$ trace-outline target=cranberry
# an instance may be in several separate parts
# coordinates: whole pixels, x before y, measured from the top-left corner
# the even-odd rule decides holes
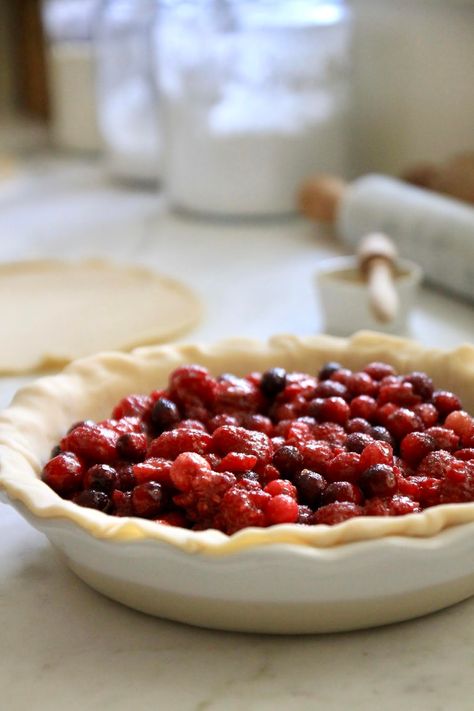
[[[349,502],[334,502],[319,508],[314,515],[314,523],[319,524],[334,525],[345,521],[355,517],[363,515],[364,511],[361,507],[356,504]]]
[[[426,430],[426,434],[431,436],[435,444],[435,448],[449,451],[453,451],[459,447],[460,437],[451,430],[445,427],[435,426],[437,427],[432,427]]]
[[[456,458],[461,460],[466,461],[474,460],[474,448],[466,448],[458,450],[453,454]]]
[[[216,385],[215,400],[214,408],[216,412],[240,411],[244,413],[249,413],[256,412],[263,403],[263,398],[259,388],[248,380],[231,375],[226,375],[219,378]]]
[[[423,403],[416,405],[413,409],[415,413],[420,419],[425,427],[430,427],[435,425],[438,421],[438,412],[434,405],[430,403]]]
[[[265,465],[261,474],[260,478],[263,484],[267,484],[272,481],[279,479],[280,474],[278,470],[272,465]]]
[[[368,421],[373,421],[377,410],[377,403],[375,399],[367,395],[359,395],[350,402],[350,414],[351,418],[362,418]]]
[[[392,465],[393,461],[393,450],[390,444],[382,441],[373,441],[365,447],[360,456],[359,472],[362,472],[374,465],[379,464],[383,464]]]
[[[266,371],[262,375],[260,383],[260,388],[262,392],[267,398],[271,399],[277,396],[282,391],[283,391],[286,385],[286,371],[282,368],[277,367]]]
[[[256,456],[235,452],[231,452],[224,456],[218,466],[218,471],[229,471],[236,473],[248,472],[254,468],[258,461]]]
[[[332,422],[343,425],[347,422],[350,412],[350,407],[342,397],[330,397],[325,399],[321,398],[317,398],[311,401],[308,406],[308,414],[320,422]]]
[[[264,491],[272,496],[284,495],[292,497],[296,500],[297,496],[297,489],[290,481],[278,479],[270,482],[265,486]]]
[[[73,497],[73,502],[81,506],[96,509],[102,511],[106,511],[110,504],[110,500],[106,493],[102,491],[89,489],[85,489]]]
[[[132,432],[123,434],[117,439],[117,453],[120,458],[133,462],[137,462],[145,460],[147,449],[147,436],[143,433]]]
[[[342,452],[342,453],[334,457],[327,466],[326,475],[327,480],[331,482],[338,481],[343,481],[354,482],[358,480],[360,471],[360,455],[354,452]]]
[[[390,433],[385,427],[381,426],[375,426],[370,429],[369,435],[370,434],[374,440],[386,442],[392,446],[394,443],[393,438]]]
[[[301,525],[311,525],[313,518],[313,513],[312,509],[308,506],[304,505],[298,505],[298,518],[296,522]]]
[[[187,528],[187,521],[185,516],[181,512],[177,511],[173,511],[159,515],[161,517],[154,520],[159,523],[169,526]]]
[[[174,459],[180,454],[184,452],[194,452],[202,455],[206,453],[210,450],[212,439],[210,435],[199,430],[177,429],[164,432],[151,442],[148,451],[148,457],[156,457],[168,459]]]
[[[461,400],[456,395],[448,391],[438,390],[433,393],[432,402],[442,417],[444,417],[457,410],[462,410]]]
[[[373,438],[367,434],[360,432],[355,432],[348,435],[345,443],[346,449],[350,452],[355,452],[361,454],[365,447],[373,442]]]
[[[51,459],[45,466],[42,473],[42,480],[61,496],[67,496],[81,488],[84,470],[84,466],[78,457],[71,452],[64,452]]]
[[[151,411],[151,422],[155,431],[158,433],[170,429],[180,421],[180,415],[176,404],[172,401],[164,397],[160,397],[154,404]]]
[[[225,426],[240,426],[240,420],[235,416],[223,413],[214,416],[214,417],[209,420],[208,425],[208,429],[211,434],[220,427]]]
[[[422,476],[413,476],[409,478],[410,483],[416,487],[416,499],[423,508],[436,505],[440,503],[440,488],[441,480],[434,477]]]
[[[421,397],[415,393],[411,383],[401,381],[397,383],[386,385],[381,385],[378,398],[378,403],[380,406],[387,403],[393,403],[405,407],[410,407],[420,403]]]
[[[456,410],[447,415],[444,426],[450,429],[460,437],[471,435],[474,431],[474,419],[467,412],[460,410]]]
[[[344,368],[340,368],[340,369],[331,374],[330,379],[341,383],[347,386],[349,381],[352,376],[352,371],[348,369]]]
[[[404,377],[402,381],[412,385],[413,391],[416,395],[419,395],[424,400],[430,400],[434,391],[433,381],[431,379],[426,373],[415,371]]]
[[[367,434],[370,434],[372,427],[367,420],[360,417],[356,417],[349,420],[346,426],[347,433],[352,433],[359,432]]]
[[[117,488],[124,492],[129,491],[134,488],[137,482],[133,471],[133,467],[130,463],[126,462],[116,462],[115,468],[117,472],[118,478]]]
[[[66,450],[71,451],[79,456],[98,463],[113,463],[117,457],[117,446],[118,434],[112,430],[104,428],[98,425],[79,425],[63,440],[61,446]]]
[[[356,372],[349,378],[347,387],[354,397],[363,395],[368,396],[372,396],[376,393],[378,386],[368,374],[364,372]]]
[[[266,507],[265,512],[267,523],[271,525],[296,522],[299,514],[299,510],[297,502],[291,497],[281,494],[271,498]]]
[[[247,429],[262,432],[270,437],[273,435],[273,424],[269,417],[259,414],[252,414],[244,417],[242,425]]]
[[[328,442],[308,442],[302,449],[304,464],[305,468],[319,472],[323,474],[326,472],[328,464],[334,456],[333,448]]]
[[[436,449],[437,445],[433,437],[427,432],[412,432],[405,436],[401,443],[400,448],[401,455],[406,462],[411,466],[417,466],[419,463],[427,454]]]
[[[423,426],[422,422],[413,411],[405,408],[401,408],[389,416],[387,422],[387,428],[393,436],[400,440],[401,439],[412,431],[421,430]]]
[[[132,503],[131,498],[131,491],[122,491],[116,488],[112,493],[112,502],[115,515],[120,516],[129,516],[133,515]]]
[[[318,379],[322,381],[328,380],[331,376],[342,368],[341,364],[337,362],[332,361],[325,364],[321,369],[318,374]]]
[[[373,362],[364,367],[364,372],[368,374],[373,380],[380,381],[384,378],[390,376],[395,375],[395,371],[392,366],[386,363],[380,362]]]
[[[397,480],[393,468],[386,464],[375,464],[364,471],[360,477],[359,484],[362,490],[367,497],[379,496],[380,497],[389,496],[393,494],[397,491]]]
[[[321,496],[327,485],[327,481],[319,473],[306,469],[304,469],[296,475],[294,479],[294,483],[297,489],[301,501],[314,509],[318,506],[321,500]]]
[[[206,407],[212,406],[215,400],[216,386],[216,382],[210,375],[207,369],[201,366],[195,365],[183,366],[174,371],[170,378],[170,394],[172,398],[184,403],[195,402],[201,403]]]
[[[356,504],[361,504],[363,500],[362,492],[358,486],[347,481],[338,481],[329,484],[325,490],[323,496],[323,501],[325,505],[335,502],[350,502]]]
[[[162,511],[164,506],[164,496],[162,486],[157,482],[147,482],[136,486],[132,492],[131,499],[134,513],[140,516],[148,518],[157,518]]]
[[[118,481],[118,475],[116,469],[106,464],[96,464],[89,468],[84,477],[84,488],[103,492],[110,494],[114,488],[116,488]]]
[[[314,398],[320,398],[339,397],[346,398],[348,390],[346,386],[336,381],[330,380],[324,380],[319,383],[314,390],[313,394]]]
[[[127,416],[135,416],[142,417],[148,412],[151,405],[151,399],[144,395],[129,395],[121,400],[112,412],[112,417],[117,420]]]
[[[282,477],[283,478],[292,479],[303,467],[303,456],[297,448],[293,446],[283,446],[275,452],[272,459],[272,463],[279,471]]]

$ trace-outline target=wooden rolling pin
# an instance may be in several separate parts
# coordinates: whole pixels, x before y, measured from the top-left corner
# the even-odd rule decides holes
[[[394,280],[394,269],[397,257],[397,251],[392,241],[385,235],[381,233],[372,233],[364,238],[359,244],[358,253],[359,265],[367,280],[369,295],[369,302],[375,318],[382,323],[388,323],[396,317],[399,306],[399,302]]]
[[[349,184],[331,176],[319,176],[306,181],[299,194],[299,208],[306,216],[319,222],[333,223],[338,238],[355,248],[364,235],[374,232],[382,232],[390,235],[403,255],[421,264],[429,281],[474,302],[474,209],[460,201],[409,185],[395,179],[379,175],[366,175]]]

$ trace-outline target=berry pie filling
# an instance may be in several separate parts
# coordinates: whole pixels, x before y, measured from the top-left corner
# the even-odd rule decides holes
[[[454,393],[436,389],[430,377],[421,371],[399,376],[388,363],[371,363],[358,373],[332,362],[326,364],[316,376],[275,367],[263,373],[253,372],[243,378],[227,373],[215,378],[201,365],[182,366],[171,374],[167,388],[146,395],[132,394],[118,402],[109,419],[99,422],[88,420],[73,425],[52,452],[41,477],[58,495],[77,504],[113,515],[143,517],[163,524],[197,530],[212,528],[231,534],[244,528],[289,523],[311,526],[321,524],[333,525],[358,516],[397,516],[419,512],[433,505],[474,502],[474,422]]]

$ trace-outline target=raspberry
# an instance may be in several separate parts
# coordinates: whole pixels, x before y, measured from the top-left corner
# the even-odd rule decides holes
[[[320,422],[332,422],[343,425],[347,422],[350,412],[350,407],[342,397],[330,397],[328,398],[317,398],[311,401],[308,406],[308,414]]]
[[[393,450],[390,444],[382,441],[375,441],[367,445],[363,450],[360,456],[359,472],[362,472],[373,465],[382,464],[392,465],[393,461]]]
[[[166,459],[154,457],[146,460],[133,466],[133,472],[136,482],[139,484],[150,482],[157,482],[164,486],[172,486],[171,473],[172,462]]]
[[[184,419],[174,425],[173,429],[186,429],[199,430],[203,432],[207,432],[207,428],[203,423],[198,420],[194,419]]]
[[[448,391],[438,390],[433,393],[432,400],[441,417],[445,417],[452,412],[458,410],[462,410],[462,405],[460,399],[453,393]]]
[[[312,426],[302,421],[302,417],[294,421],[290,421],[286,436],[288,445],[302,445],[313,438],[312,431]],[[311,420],[314,418],[307,418]]]
[[[221,503],[219,513],[215,520],[215,525],[226,533],[230,535],[243,528],[252,526],[261,527],[265,525],[265,516],[262,510],[257,507],[252,501],[249,495],[244,489],[236,487],[232,487],[225,493]]]
[[[113,430],[119,434],[134,433],[143,433],[144,429],[143,421],[138,416],[126,416],[118,420],[109,420],[99,424]]]
[[[265,509],[265,515],[267,524],[273,525],[287,523],[294,523],[298,520],[299,510],[298,505],[294,498],[281,494],[271,498]]]
[[[261,474],[260,478],[263,484],[267,484],[272,481],[279,479],[279,471],[272,465],[265,465]]]
[[[316,425],[313,430],[313,435],[316,440],[323,440],[333,444],[338,444],[343,445],[347,437],[346,433],[343,427],[335,423],[328,423],[330,422]]]
[[[274,429],[272,421],[267,417],[263,415],[259,414],[254,414],[245,416],[242,423],[245,428],[249,430],[253,430],[265,433],[270,438],[273,434]],[[227,424],[233,424],[231,423],[224,423]]]
[[[442,450],[438,451],[435,451],[428,454],[423,458],[416,471],[417,476],[432,477],[430,478],[442,479],[444,476],[448,466],[455,461],[453,456],[447,452]]]
[[[377,410],[377,403],[375,399],[367,395],[361,395],[354,398],[350,403],[350,418],[361,418],[368,421],[373,421]]]
[[[298,499],[312,508],[316,508],[320,503],[322,495],[327,486],[327,481],[318,473],[304,468],[294,479],[294,483],[298,493]]]
[[[330,462],[334,456],[333,448],[328,442],[308,442],[302,449],[303,459],[305,468],[318,472],[324,475]]]
[[[210,435],[200,430],[177,429],[163,432],[160,436],[152,441],[148,450],[148,457],[156,457],[168,459],[174,459],[184,452],[193,452],[202,455],[209,451],[212,443],[212,439]]]
[[[313,519],[314,523],[319,524],[334,525],[345,521],[351,518],[363,515],[364,509],[356,504],[348,502],[334,502],[319,508],[316,512]]]
[[[269,439],[264,433],[253,431],[248,431],[241,427],[224,426],[215,430],[212,436],[212,445],[214,450],[220,455],[224,455],[230,452],[239,452],[256,456],[259,461],[263,463],[269,463],[272,453],[272,447]]]
[[[292,483],[287,480],[278,479],[270,482],[265,486],[264,491],[272,496],[285,495],[295,499],[296,501],[297,495],[297,489]]]
[[[144,433],[130,432],[121,435],[117,441],[117,453],[120,458],[134,462],[142,461],[145,459],[147,450],[147,438]]]
[[[406,462],[412,466],[417,466],[422,459],[428,454],[436,449],[437,445],[433,437],[428,432],[412,432],[405,436],[401,443],[400,448],[401,455]]]
[[[203,457],[198,454],[189,452],[182,452],[173,463],[170,468],[169,474],[171,481],[176,488],[184,492],[188,491],[193,487],[193,483],[196,478],[203,476],[204,473],[211,470],[210,464]]]
[[[174,503],[186,510],[187,517],[191,520],[200,523],[210,525],[214,517],[218,514],[221,504],[226,493],[236,482],[235,476],[231,473],[227,472],[220,473],[209,470],[197,468],[198,470],[193,477],[188,479],[188,484],[190,488],[185,492],[174,497]]]
[[[282,368],[273,368],[263,373],[260,383],[261,390],[265,397],[271,399],[277,396],[282,391],[283,391],[286,385],[286,371]]]
[[[142,517],[149,518],[157,518],[164,508],[164,495],[162,487],[158,482],[147,482],[136,486],[133,490],[131,496],[132,507],[135,514]]]
[[[452,479],[446,479],[440,482],[439,495],[440,503],[444,504],[449,503],[463,503],[472,502],[474,499],[474,477],[470,476],[465,476],[463,480],[456,481]]]
[[[87,489],[92,489],[98,491],[103,491],[109,495],[118,483],[118,475],[116,469],[106,464],[96,464],[89,468],[84,477],[83,485]]]
[[[218,471],[230,471],[234,473],[238,473],[250,471],[254,468],[258,461],[256,456],[236,452],[232,452],[225,455],[218,466]]]
[[[461,460],[466,461],[474,460],[474,448],[465,448],[458,450],[453,454],[456,458]]]
[[[76,428],[62,440],[61,445],[64,450],[72,451],[79,456],[98,463],[113,463],[117,457],[117,442],[119,435],[114,431],[95,425],[81,425]]]
[[[436,426],[438,427],[432,427],[426,430],[426,434],[432,437],[435,444],[435,448],[445,450],[451,452],[458,448],[460,439],[458,435],[451,430],[444,427]]]
[[[67,496],[81,488],[84,470],[84,466],[78,457],[71,452],[64,452],[51,459],[45,466],[42,473],[42,480],[52,488],[57,493],[63,496]]]
[[[394,516],[403,515],[411,513],[416,513],[421,511],[419,504],[408,497],[396,494],[390,498],[385,498],[375,497],[367,501],[365,507],[365,514],[371,516]]]
[[[380,381],[385,377],[395,375],[395,371],[392,366],[386,363],[380,362],[372,362],[363,369],[373,380]]]
[[[329,482],[341,481],[354,482],[358,480],[360,473],[360,455],[354,452],[343,452],[333,458],[328,465],[325,476]]]
[[[206,407],[210,407],[214,404],[217,387],[216,381],[211,376],[206,368],[196,365],[190,365],[188,366],[183,366],[174,371],[170,378],[170,395],[173,400],[184,403],[193,403],[198,402]]]
[[[440,503],[440,487],[441,481],[437,478],[425,476],[413,476],[409,478],[410,483],[416,487],[417,491],[416,496],[416,500],[420,502],[420,505],[424,508],[436,505]]]
[[[214,416],[214,417],[209,420],[208,425],[208,429],[211,434],[217,429],[223,426],[240,426],[240,419],[235,416],[223,413]]]
[[[273,456],[272,461],[273,466],[278,469],[282,478],[291,479],[303,468],[303,456],[297,448],[293,446],[283,446],[277,450]]]
[[[235,411],[240,412],[255,412],[263,405],[263,398],[258,388],[253,384],[247,380],[233,376],[227,375],[218,379],[216,384],[214,410],[218,413],[223,412]]]
[[[323,494],[323,503],[326,505],[335,502],[350,502],[356,504],[361,504],[363,500],[361,489],[356,485],[347,481],[337,481],[329,484]]]
[[[91,508],[105,512],[108,508],[110,504],[110,500],[107,494],[102,491],[93,490],[91,489],[85,489],[73,497],[73,502],[80,506]]]
[[[114,409],[112,413],[112,417],[117,420],[130,416],[133,417],[143,417],[149,410],[151,406],[151,398],[145,395],[129,395],[121,400]]]

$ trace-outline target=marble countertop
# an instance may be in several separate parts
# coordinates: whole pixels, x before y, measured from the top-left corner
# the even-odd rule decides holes
[[[403,706],[420,711],[470,711],[472,706],[474,659],[474,598],[432,616],[394,626],[346,634],[300,637],[268,637],[207,631],[148,617],[112,602],[89,589],[58,561],[45,538],[27,525],[11,508],[0,504],[0,617],[2,648],[0,656],[0,708],[6,711],[119,710],[156,708],[177,711],[223,711],[327,708],[396,711]],[[212,224],[169,215],[157,196],[108,185],[92,165],[47,159],[32,163],[7,191],[0,190],[0,259],[7,260],[49,256],[75,258],[106,255],[117,260],[142,263],[190,282],[206,304],[206,317],[191,339],[209,340],[234,335],[265,337],[277,332],[312,333],[322,329],[322,316],[313,289],[313,276],[319,260],[338,253],[336,245],[305,222],[297,220],[254,226]],[[424,289],[412,321],[412,333],[425,344],[451,346],[466,341],[474,342],[474,308]],[[5,378],[0,381],[0,405],[6,405],[17,387],[29,378]]]

